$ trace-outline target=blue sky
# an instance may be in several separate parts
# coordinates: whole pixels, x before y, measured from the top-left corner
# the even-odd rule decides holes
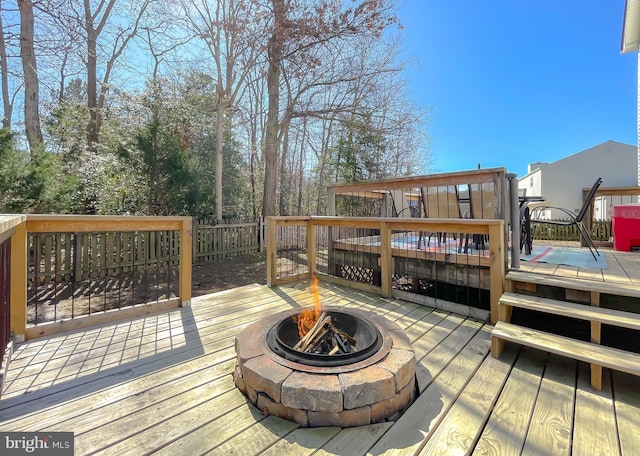
[[[399,16],[405,37],[404,54],[414,60],[406,72],[413,98],[420,104],[431,108],[428,127],[434,164],[432,171],[441,172],[475,169],[480,162],[483,168],[502,166],[522,177],[527,171],[527,164],[536,161],[551,162],[609,140],[637,145],[637,54],[620,54],[624,0],[483,0],[402,0]]]

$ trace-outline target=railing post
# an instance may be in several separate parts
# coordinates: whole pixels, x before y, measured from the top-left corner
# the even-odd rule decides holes
[[[489,227],[490,263],[490,299],[491,321],[494,324],[498,321],[499,300],[505,290],[505,257],[504,228],[503,223],[496,225],[492,224]]]
[[[520,253],[521,231],[521,224],[518,200],[518,183],[517,174],[509,173],[506,175],[509,182],[510,208],[511,242],[511,268],[520,268]]]
[[[200,224],[198,219],[192,216],[192,264],[198,261],[199,238],[201,230],[200,229]]]
[[[267,286],[272,287],[277,285],[277,267],[276,269],[277,261],[277,223],[275,218],[270,216],[271,217],[266,217],[266,233],[267,255]]]
[[[381,260],[381,290],[382,296],[389,298],[392,296],[392,273],[393,265],[391,241],[391,230],[388,222],[382,221],[380,224],[380,244]]]
[[[308,252],[307,257],[309,273],[311,278],[315,277],[316,269],[316,232],[314,222],[312,217],[310,217],[307,226],[307,250]]]
[[[332,260],[334,257],[334,236],[336,236],[337,230],[332,226],[327,226],[328,245],[327,249],[328,261],[328,267],[327,265],[328,274],[334,276],[336,275],[336,265]],[[336,216],[336,190],[330,187],[327,190],[327,216]]]
[[[25,221],[16,226],[16,230],[11,239],[11,273],[10,296],[10,310],[11,314],[10,329],[13,334],[14,340],[17,344],[25,340],[27,317],[27,256],[27,225]]]
[[[192,220],[190,219],[182,221],[180,232],[180,248],[179,271],[179,292],[181,304],[184,308],[190,306],[192,294],[192,263],[193,259],[192,252],[193,230]]]
[[[336,216],[336,190],[330,187],[327,190],[327,215],[330,216]]]

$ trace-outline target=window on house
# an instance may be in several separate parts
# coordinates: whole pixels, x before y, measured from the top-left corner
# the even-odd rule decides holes
[[[529,186],[532,188],[534,186],[534,182],[533,177],[530,177],[530,181]]]

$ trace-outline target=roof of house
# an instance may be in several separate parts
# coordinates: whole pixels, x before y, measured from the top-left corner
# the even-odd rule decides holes
[[[621,42],[621,53],[637,52],[640,47],[640,0],[625,0],[625,6]]]

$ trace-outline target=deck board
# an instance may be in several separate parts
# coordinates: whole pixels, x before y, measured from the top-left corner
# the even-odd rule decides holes
[[[617,447],[628,453],[640,445],[640,378],[615,372],[610,376],[610,390],[598,394],[589,388],[587,365],[509,343],[500,359],[488,357],[491,327],[478,320],[400,300],[386,299],[357,290],[321,283],[322,304],[369,310],[396,322],[407,332],[416,352],[418,385],[421,393],[416,402],[397,421],[346,429],[332,428],[302,429],[297,424],[272,416],[264,416],[236,390],[231,376],[235,365],[234,336],[249,324],[267,315],[313,302],[307,282],[298,282],[272,289],[255,285],[192,299],[192,306],[29,341],[18,346],[8,370],[6,386],[0,405],[0,431],[74,431],[77,454],[222,454],[325,455],[404,454],[470,452],[477,454],[498,453],[560,454],[564,452],[606,454]]]
[[[474,338],[455,356],[441,373],[432,368],[431,375],[435,378],[424,390],[410,409],[398,419],[397,423],[371,450],[371,454],[386,454],[390,455],[417,454],[426,442],[433,434],[464,386],[486,357],[485,347],[489,340],[489,332],[480,330],[476,333]],[[428,370],[422,361],[419,365],[424,369]]]
[[[632,282],[625,269],[618,259],[614,252],[604,252],[606,256],[607,260],[608,268],[605,270],[603,270],[604,281],[606,282],[619,283],[628,285],[632,285]]]
[[[538,455],[542,454],[557,455],[570,454],[574,403],[575,381],[577,361],[555,356],[550,356],[543,376],[530,425],[522,454],[527,455]]]
[[[393,424],[392,422],[385,422],[371,425],[343,429],[317,452],[313,456],[339,456],[357,454],[365,454]]]
[[[298,427],[296,423],[274,416],[270,416],[260,421],[259,421],[237,434],[220,445],[210,449],[206,454],[233,455],[257,455],[262,453]],[[160,450],[158,454],[168,454],[173,455],[186,453],[165,453],[165,448]]]
[[[521,271],[552,275],[556,277],[563,277],[578,278],[592,281],[627,285],[631,286],[640,285],[640,252],[621,252],[608,248],[599,248],[600,255],[606,258],[607,264],[607,269],[595,269],[563,265],[558,265],[532,261],[520,261],[520,268]]]
[[[621,451],[622,455],[635,454],[640,446],[640,418],[640,386],[637,381],[637,378],[625,373],[617,372],[612,372],[613,382],[613,390],[615,398],[615,405],[617,425],[619,430],[619,438]]]
[[[507,378],[512,365],[517,355],[516,347],[510,346],[505,350],[500,358],[486,357],[481,365],[457,398],[431,438],[422,449],[420,454],[464,454],[468,451],[469,443],[474,441],[481,432],[502,387]]]
[[[589,456],[590,455],[596,456],[615,455],[619,454],[618,443],[613,434],[601,431],[604,429],[610,429],[615,427],[615,413],[611,390],[610,371],[604,370],[603,374],[602,391],[594,391],[590,386],[590,370],[586,364],[580,364],[576,399],[573,438],[572,454]]]
[[[339,433],[341,429],[337,427],[327,427],[323,428],[298,428],[261,454],[272,456],[304,456],[313,454],[319,448],[325,445],[329,442]]]
[[[547,358],[546,354],[538,350],[523,349],[506,383],[505,387],[487,424],[474,450],[474,455],[495,454],[520,454],[523,447],[535,404]]]

